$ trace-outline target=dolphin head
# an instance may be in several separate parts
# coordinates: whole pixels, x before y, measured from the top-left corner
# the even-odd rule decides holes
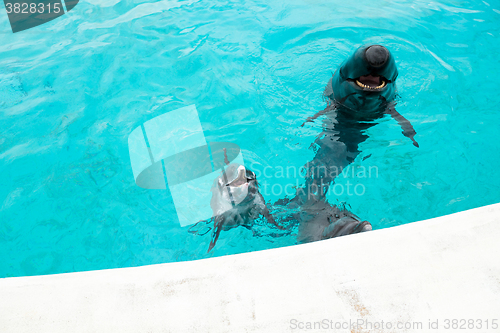
[[[351,212],[344,208],[340,209],[337,209],[330,212],[327,216],[328,226],[326,226],[322,233],[322,238],[325,239],[356,233],[368,231],[372,230],[371,224],[367,221],[363,221],[357,216]]]
[[[223,211],[227,211],[232,207],[252,200],[258,191],[258,186],[255,173],[245,168],[245,166],[234,163],[231,163],[215,180],[212,190],[212,198],[211,205],[213,210],[219,214]]]
[[[344,207],[339,207],[322,200],[318,201],[312,200],[301,207],[302,212],[297,239],[299,243],[304,243],[332,238],[352,234],[368,231],[372,230],[372,226],[368,221],[364,221]]]
[[[380,45],[360,46],[340,67],[335,73],[332,79],[332,94],[330,98],[342,106],[360,113],[373,113],[385,109],[388,103],[394,100],[396,92],[395,83],[398,73],[394,58],[388,49]]]

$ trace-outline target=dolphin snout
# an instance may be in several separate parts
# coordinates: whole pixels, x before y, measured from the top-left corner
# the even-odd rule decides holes
[[[372,230],[372,226],[368,221],[364,221],[362,222],[363,224],[359,232],[363,232],[370,231]]]
[[[365,58],[369,65],[376,68],[376,67],[380,67],[384,65],[387,61],[389,58],[389,51],[384,46],[378,45],[374,45],[369,47],[365,50]]]

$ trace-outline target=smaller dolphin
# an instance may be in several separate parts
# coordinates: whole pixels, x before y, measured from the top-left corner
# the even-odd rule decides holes
[[[259,191],[259,185],[257,181],[255,173],[247,169],[242,165],[231,163],[222,171],[220,176],[215,179],[212,189],[211,207],[213,212],[214,227],[210,244],[207,253],[210,252],[216,243],[222,230],[227,231],[240,225],[250,230],[253,225],[254,220],[262,216],[271,224],[282,230],[285,230],[275,220],[269,212],[268,208],[262,195]]]

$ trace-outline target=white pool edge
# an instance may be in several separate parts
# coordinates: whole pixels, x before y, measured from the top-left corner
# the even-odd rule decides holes
[[[194,261],[118,269],[41,276],[0,279],[0,332],[65,332],[348,332],[453,332],[453,320],[474,320],[474,329],[464,332],[497,332],[492,326],[493,320],[500,321],[500,207],[500,203],[441,217],[381,230],[302,245]],[[486,319],[490,327],[485,331]],[[358,322],[364,327],[352,326]]]

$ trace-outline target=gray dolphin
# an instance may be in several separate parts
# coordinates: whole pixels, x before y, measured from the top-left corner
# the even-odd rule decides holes
[[[268,208],[262,195],[259,191],[259,185],[257,181],[255,173],[247,169],[242,165],[231,163],[221,173],[214,181],[212,189],[212,197],[210,202],[213,213],[212,219],[214,224],[211,241],[207,253],[210,252],[216,243],[222,230],[227,231],[240,225],[250,230],[254,223],[254,220],[262,216],[266,219],[268,223],[273,225],[279,229],[283,230],[284,228],[278,224],[270,213]]]
[[[325,116],[322,127],[323,131],[319,134],[312,146],[316,154],[312,160],[306,164],[306,180],[305,187],[297,189],[295,198],[278,200],[277,204],[287,204],[291,202],[302,205],[312,198],[316,200],[324,197],[337,176],[360,154],[358,146],[368,138],[366,130],[375,125],[377,120],[387,114],[391,116],[399,123],[403,130],[402,134],[410,139],[415,147],[419,146],[413,137],[417,134],[410,122],[396,111],[394,99],[396,95],[396,88],[395,84],[398,73],[394,58],[386,47],[379,45],[372,45],[359,47],[336,71],[325,88],[324,96],[327,100],[327,107],[313,116],[308,118],[304,123],[311,122],[321,116]]]

